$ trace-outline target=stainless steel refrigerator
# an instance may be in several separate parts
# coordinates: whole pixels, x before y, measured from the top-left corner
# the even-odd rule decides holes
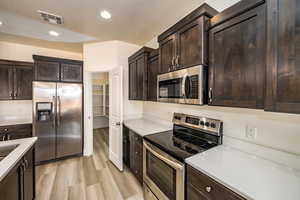
[[[50,82],[33,82],[33,135],[39,137],[35,147],[36,160],[36,164],[40,164],[44,162],[62,158],[70,156],[82,154],[82,144],[83,140],[82,127],[82,94],[83,96],[82,84],[81,84]]]

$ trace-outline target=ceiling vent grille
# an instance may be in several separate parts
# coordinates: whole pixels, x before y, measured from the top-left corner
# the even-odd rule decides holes
[[[63,20],[62,16],[59,16],[54,14],[48,13],[44,11],[38,10],[38,12],[44,21],[54,24],[63,24]]]

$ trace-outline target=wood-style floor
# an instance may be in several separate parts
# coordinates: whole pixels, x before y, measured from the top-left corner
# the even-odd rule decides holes
[[[94,133],[94,155],[89,157],[74,158],[49,164],[36,167],[36,196],[36,200],[143,200],[142,187],[128,169],[121,172],[108,160],[108,129],[97,129]]]

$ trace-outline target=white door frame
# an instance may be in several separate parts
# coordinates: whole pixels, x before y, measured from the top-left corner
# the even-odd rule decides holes
[[[100,70],[84,71],[84,130],[84,134],[83,155],[86,156],[91,156],[93,153],[93,100],[92,102],[93,96],[93,73],[103,73],[111,71],[107,69],[103,69],[105,70]]]

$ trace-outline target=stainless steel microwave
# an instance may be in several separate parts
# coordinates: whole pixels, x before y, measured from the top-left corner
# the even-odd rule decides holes
[[[206,66],[199,65],[197,66],[172,72],[164,74],[158,75],[157,88],[157,97],[159,102],[164,102],[184,104],[191,104],[202,105],[206,103],[207,95],[207,77],[208,75]]]

